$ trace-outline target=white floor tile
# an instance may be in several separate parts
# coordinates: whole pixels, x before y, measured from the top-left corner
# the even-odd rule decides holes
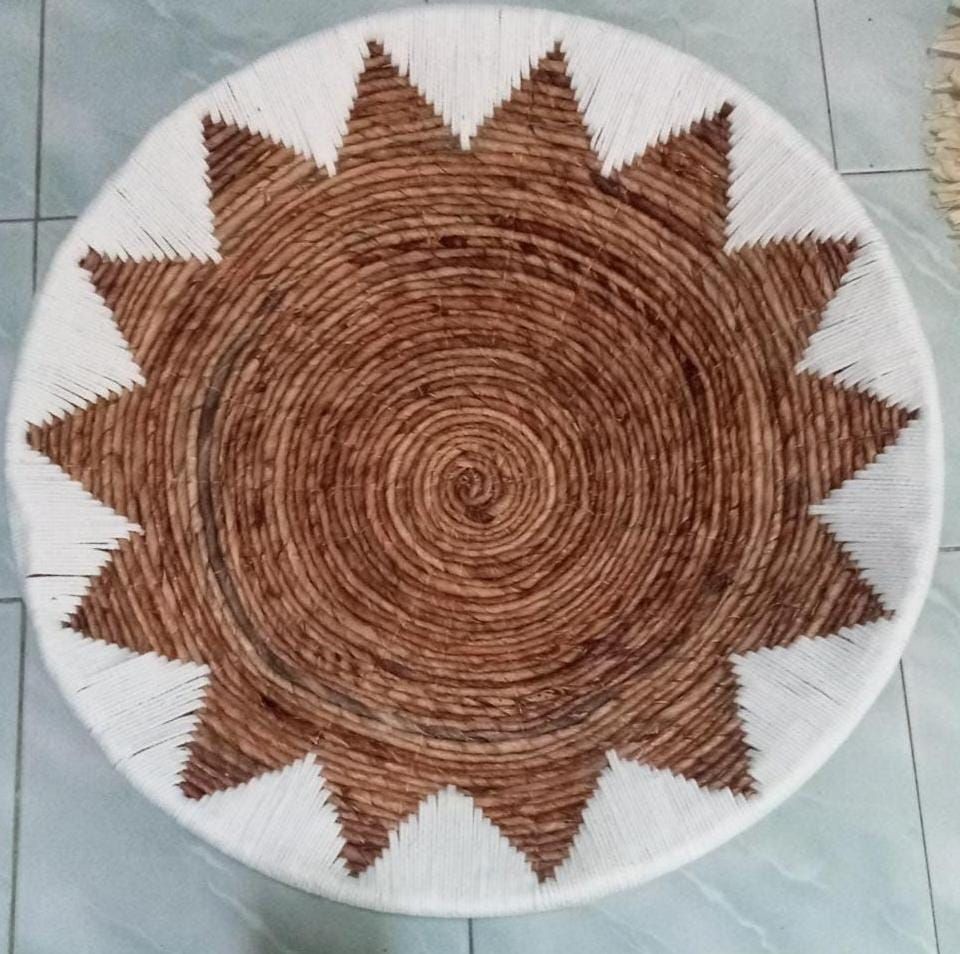
[[[960,551],[941,555],[931,595],[904,661],[921,801],[924,819],[941,954],[960,951],[960,811],[958,804],[960,785],[960,655]]]
[[[0,119],[0,218],[30,217],[34,211],[36,120],[41,0],[4,0],[0,7]]]
[[[0,437],[0,468],[4,459],[6,410],[9,396],[9,384],[12,379],[22,333],[28,318],[32,296],[33,223],[0,223],[0,383]],[[0,597],[17,596],[20,589],[18,576],[11,547],[10,531],[7,516],[6,493],[0,495]]]
[[[21,608],[19,603],[0,603],[0,945],[4,944],[9,932],[9,919],[13,872],[14,824],[20,660],[21,628]]]
[[[927,107],[927,94],[924,87],[930,67],[926,53],[945,19],[946,0],[818,0],[838,159],[840,170],[917,168],[925,166],[923,114]]]

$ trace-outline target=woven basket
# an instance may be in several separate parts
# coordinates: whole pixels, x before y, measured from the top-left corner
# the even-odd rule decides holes
[[[534,10],[431,7],[344,25],[273,54],[195,98],[155,129],[82,217],[58,255],[34,313],[16,380],[8,452],[28,601],[48,666],[114,762],[141,790],[210,842],[273,876],[337,899],[397,911],[454,916],[544,909],[636,883],[696,856],[751,823],[806,779],[856,723],[893,669],[923,599],[935,548],[941,492],[940,434],[930,364],[915,318],[884,243],[839,179],[790,128],[747,92],[686,56],[604,24]]]

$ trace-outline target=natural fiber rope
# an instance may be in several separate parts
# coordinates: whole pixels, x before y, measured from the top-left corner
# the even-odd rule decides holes
[[[148,386],[30,431],[30,443],[146,532],[123,546],[84,599],[71,625],[102,640],[212,665],[212,683],[183,778],[184,792],[198,798],[317,751],[347,839],[346,859],[359,872],[383,850],[389,832],[429,794],[450,783],[469,795],[546,877],[565,856],[608,750],[683,774],[705,786],[752,790],[729,656],[880,618],[885,609],[850,559],[808,508],[873,459],[909,421],[907,411],[794,369],[855,252],[846,241],[783,241],[726,255],[729,106],[607,178],[593,154],[559,51],[548,57],[464,151],[432,109],[373,45],[334,177],[267,139],[209,119],[205,130],[220,262],[125,262],[91,251],[83,261],[142,367]]]
[[[933,107],[928,116],[929,136],[927,147],[930,159],[934,195],[939,206],[944,212],[956,238],[960,231],[960,64],[960,8],[951,4],[949,23],[931,46],[933,58],[933,77],[930,85],[933,96]]]

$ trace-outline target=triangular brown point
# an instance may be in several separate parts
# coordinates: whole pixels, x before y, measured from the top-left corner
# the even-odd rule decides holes
[[[514,154],[521,164],[525,157],[579,162],[595,168],[597,161],[591,146],[591,138],[576,99],[563,53],[557,48],[542,57],[528,78],[524,78],[508,99],[495,108],[493,116],[480,127],[473,142],[473,149],[482,157],[486,151]]]
[[[370,43],[363,71],[358,80],[356,96],[347,125],[347,131],[338,155],[337,170],[342,173],[361,164],[387,160],[395,164],[402,160],[459,151],[459,144],[440,116],[406,77],[401,75],[380,44]]]
[[[693,123],[689,129],[647,149],[624,168],[605,177],[595,177],[598,186],[653,220],[661,223],[684,241],[694,246],[708,246],[720,252],[724,245],[728,206],[730,125],[728,109],[722,108],[716,115]]]
[[[289,201],[291,195],[322,182],[327,175],[309,158],[299,156],[291,149],[250,130],[207,117],[204,121],[204,138],[207,150],[207,172],[211,190],[210,208],[214,218],[214,233],[225,256],[238,250],[251,223],[268,216]]]

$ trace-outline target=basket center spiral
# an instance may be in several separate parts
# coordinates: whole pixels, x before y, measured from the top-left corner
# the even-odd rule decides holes
[[[709,246],[671,262],[647,254],[640,234],[617,224],[620,202],[597,189],[580,167],[553,170],[565,188],[545,203],[540,178],[503,187],[503,170],[468,153],[445,157],[442,172],[465,192],[448,212],[436,208],[453,190],[445,180],[411,194],[406,184],[434,172],[434,157],[378,163],[384,194],[357,174],[341,171],[344,205],[362,199],[369,210],[359,223],[327,198],[324,240],[298,247],[289,286],[278,276],[250,305],[259,320],[247,341],[222,346],[231,366],[215,384],[216,412],[209,418],[210,474],[198,474],[199,485],[211,487],[207,536],[230,541],[217,579],[234,590],[236,611],[303,686],[324,675],[316,652],[340,646],[369,656],[369,666],[407,672],[424,690],[384,695],[381,686],[360,675],[350,693],[365,708],[428,721],[425,730],[486,738],[539,730],[564,715],[572,693],[592,695],[621,652],[652,666],[681,639],[706,652],[704,629],[686,622],[722,597],[725,554],[702,541],[755,533],[764,512],[733,515],[725,504],[740,478],[730,468],[755,468],[764,481],[764,461],[742,463],[723,445],[765,428],[766,403],[745,403],[736,421],[716,420],[752,385],[753,368],[724,368],[709,381],[703,363],[736,347],[737,326],[716,321],[725,304],[703,298],[702,275],[728,285]],[[251,274],[275,272],[280,236],[254,233],[235,267]],[[356,261],[352,295],[330,301],[329,272]],[[495,693],[524,703],[502,726],[484,696]],[[219,272],[224,296],[248,283],[226,263]],[[379,211],[402,182],[406,201],[383,219]],[[560,678],[566,692],[537,694],[538,686]],[[589,650],[600,640],[606,661]],[[308,225],[281,224],[295,234]]]
[[[847,241],[783,241],[730,253],[725,250],[731,108],[725,107],[608,176],[601,172],[559,51],[547,55],[465,149],[375,44],[370,49],[334,176],[262,136],[209,118],[204,127],[219,262],[125,262],[91,251],[83,261],[143,370],[147,386],[31,431],[30,441],[100,498],[144,527],[95,581],[70,624],[103,640],[209,664],[213,676],[181,786],[196,799],[316,752],[344,831],[346,863],[356,873],[376,859],[399,821],[445,784],[467,792],[546,878],[565,857],[608,751],[672,770],[707,786],[753,790],[729,656],[879,618],[885,607],[810,509],[896,438],[908,412],[794,368],[856,251]]]

